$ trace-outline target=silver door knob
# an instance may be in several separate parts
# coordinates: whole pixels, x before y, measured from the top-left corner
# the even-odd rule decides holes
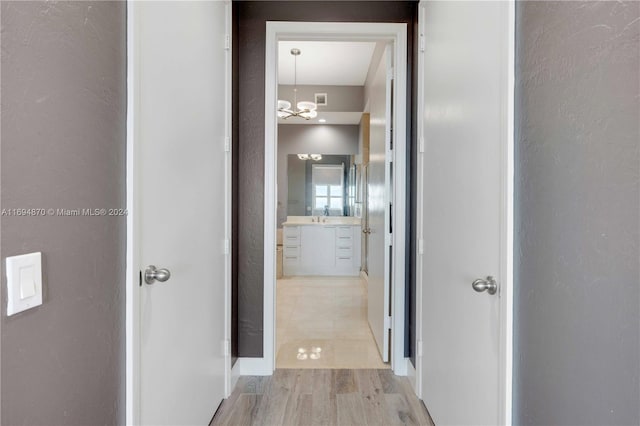
[[[167,281],[171,276],[170,270],[164,268],[162,269],[158,269],[153,265],[149,265],[145,271],[144,276],[145,282],[150,285],[156,281],[163,282]]]
[[[486,291],[493,296],[497,291],[497,284],[495,280],[492,276],[487,276],[486,279],[476,279],[472,284],[472,288],[477,292],[481,292]]]
[[[363,229],[362,232],[365,234],[371,234],[372,232],[370,228],[365,228],[367,229]]]

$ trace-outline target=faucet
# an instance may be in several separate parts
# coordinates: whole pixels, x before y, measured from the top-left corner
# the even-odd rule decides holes
[[[324,208],[324,216],[328,216],[330,215],[329,213],[329,209],[328,205],[325,205]]]

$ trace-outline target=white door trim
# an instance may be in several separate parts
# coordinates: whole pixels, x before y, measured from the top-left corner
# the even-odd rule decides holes
[[[282,40],[386,40],[394,42],[394,147],[393,154],[394,170],[406,171],[406,125],[407,29],[406,24],[392,23],[271,22],[266,23],[265,90],[265,140],[264,229],[264,310],[262,371],[274,372],[275,366],[275,336],[276,230],[277,220],[276,215],[277,127],[276,112],[277,98],[277,41]],[[392,269],[392,342],[391,365],[396,375],[407,375],[407,360],[404,356],[405,237],[406,179],[393,179],[394,185],[393,244]]]
[[[138,21],[136,13],[136,3],[131,1],[127,3],[127,130],[126,153],[126,200],[128,213],[127,217],[126,290],[126,382],[125,386],[126,402],[126,424],[131,425],[140,425],[140,290],[138,284],[139,236],[137,219],[138,189],[135,164],[137,157],[137,147],[135,143],[138,133],[135,125],[139,104],[139,90],[137,82],[139,78],[139,70],[136,65],[139,61],[139,47],[137,37],[138,31]]]
[[[500,239],[501,243],[501,275],[504,279],[500,286],[500,315],[503,320],[500,325],[499,359],[500,371],[499,386],[500,424],[507,425],[512,424],[512,415],[513,341],[513,295],[514,281],[513,276],[514,224],[514,145],[515,44],[515,0],[505,0],[505,7],[503,48],[506,53],[503,80],[503,125],[504,131],[502,141],[502,170],[501,174],[502,210]],[[418,339],[416,350],[416,374],[410,374],[411,381],[418,396],[422,399],[422,373],[423,365],[422,342],[422,305],[423,261],[424,199],[423,195],[424,187],[424,145],[429,135],[425,134],[424,125],[424,107],[425,97],[423,80],[418,78],[418,124],[417,193],[417,221],[416,238],[418,249],[416,265],[416,334]],[[424,75],[424,57],[430,53],[424,50],[424,14],[425,0],[419,4],[419,41],[418,76]]]
[[[138,171],[137,167],[138,149],[138,128],[136,119],[139,114],[139,54],[140,48],[138,40],[139,26],[136,1],[128,1],[127,6],[127,105],[126,170],[127,238],[126,249],[126,268],[125,343],[126,347],[125,412],[127,425],[140,425],[140,360],[140,313],[139,260],[140,246],[138,200]],[[234,385],[231,369],[230,341],[231,337],[231,226],[232,211],[231,207],[232,181],[231,142],[232,121],[231,113],[232,91],[232,66],[231,49],[232,9],[231,0],[223,0],[225,4],[225,19],[228,44],[219,46],[227,51],[225,62],[225,135],[229,148],[226,153],[225,166],[225,235],[228,242],[225,246],[226,257],[225,266],[225,396],[229,396]]]

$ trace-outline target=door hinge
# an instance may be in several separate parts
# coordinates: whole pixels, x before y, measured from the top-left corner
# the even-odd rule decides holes
[[[226,136],[224,142],[224,151],[226,152],[230,152],[231,146],[230,136]]]
[[[420,51],[423,52],[425,51],[425,39],[424,34],[420,34],[420,38],[419,43],[420,47]]]
[[[422,340],[418,340],[417,343],[417,355],[418,357],[422,357],[423,355],[423,344]]]
[[[229,239],[225,239],[224,242],[224,253],[225,255],[229,255],[230,253],[230,241]]]
[[[421,256],[422,255],[424,254],[424,241],[421,237],[421,239],[419,239],[419,243],[418,252]]]
[[[231,42],[230,35],[228,35],[228,34],[224,36],[224,48],[225,50],[229,50],[231,46]]]
[[[424,139],[422,136],[419,140],[419,153],[424,153],[425,145]]]
[[[386,316],[384,322],[384,328],[387,329],[391,329],[391,323],[392,317],[390,316]]]

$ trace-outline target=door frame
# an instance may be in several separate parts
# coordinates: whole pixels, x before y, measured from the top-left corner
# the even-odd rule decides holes
[[[275,339],[276,271],[277,187],[276,183],[277,167],[277,117],[276,113],[278,77],[277,69],[279,40],[339,40],[360,41],[387,40],[394,43],[394,109],[393,126],[394,130],[393,171],[406,170],[407,128],[406,124],[407,74],[407,24],[399,23],[301,22],[268,21],[266,25],[265,86],[265,146],[264,223],[264,284],[263,357],[249,369],[242,368],[243,374],[258,374],[271,375],[275,369],[276,349]],[[393,180],[393,234],[391,299],[392,311],[391,366],[396,375],[407,375],[407,359],[404,355],[405,309],[405,244],[406,178]]]
[[[499,360],[499,424],[511,425],[513,396],[512,382],[513,378],[513,301],[514,279],[513,263],[514,255],[514,166],[515,126],[514,122],[515,94],[515,0],[504,0],[504,32],[503,47],[504,51],[503,90],[501,94],[503,98],[503,119],[502,154],[501,186],[500,275],[504,279],[500,284],[500,307]],[[410,368],[410,380],[418,396],[422,399],[422,389],[423,351],[428,353],[428,348],[423,348],[422,308],[422,287],[424,283],[423,259],[424,201],[424,145],[429,136],[425,133],[424,122],[425,85],[420,77],[424,74],[425,42],[424,37],[425,5],[428,1],[422,0],[419,5],[418,19],[420,43],[418,63],[418,123],[417,194],[417,223],[415,236],[418,248],[417,259],[415,267],[416,279],[416,331],[417,341],[415,370]]]
[[[125,331],[125,417],[127,426],[140,424],[141,394],[141,359],[140,334],[141,316],[139,275],[140,271],[139,258],[141,244],[139,231],[140,213],[138,208],[139,192],[138,160],[139,156],[139,132],[137,121],[140,105],[139,99],[140,59],[138,8],[140,1],[127,1],[127,113],[126,136],[126,184],[127,228],[126,232]],[[225,397],[229,396],[235,384],[231,374],[231,240],[232,153],[231,149],[232,111],[232,60],[231,56],[232,12],[231,0],[222,0],[225,4],[225,43],[219,47],[226,51],[225,68],[225,98],[223,102],[225,110],[225,140],[220,142],[225,146],[225,192],[224,201],[225,217],[224,221],[225,233],[224,251],[226,255],[224,289],[225,287],[225,338],[223,351],[225,355]]]

